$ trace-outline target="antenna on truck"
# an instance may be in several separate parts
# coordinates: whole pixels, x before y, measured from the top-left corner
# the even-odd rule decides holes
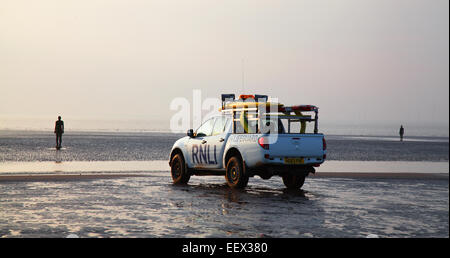
[[[242,82],[242,94],[246,93],[245,92],[245,72],[244,67],[245,69],[244,64],[244,58],[242,58],[242,64],[241,69],[242,67],[242,73],[241,77],[242,81],[241,84]]]

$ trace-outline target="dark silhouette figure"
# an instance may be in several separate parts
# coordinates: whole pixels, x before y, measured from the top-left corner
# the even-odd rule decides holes
[[[400,141],[403,141],[404,129],[402,124],[399,131],[400,139]]]
[[[54,132],[56,135],[56,148],[59,149],[61,148],[62,139],[62,135],[64,132],[64,123],[61,119],[61,116],[58,116],[58,119],[55,124],[55,128]]]

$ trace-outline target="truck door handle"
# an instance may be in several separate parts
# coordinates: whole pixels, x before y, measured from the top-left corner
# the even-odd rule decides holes
[[[201,140],[203,141],[200,143],[204,144],[208,141],[204,140]]]
[[[224,138],[220,138],[219,141],[219,142],[223,142],[224,140]]]

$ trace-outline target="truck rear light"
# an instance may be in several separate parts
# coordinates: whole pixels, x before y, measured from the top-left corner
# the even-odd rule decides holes
[[[269,154],[265,154],[264,157],[266,159],[270,159],[270,155]]]
[[[326,158],[326,154],[323,155],[323,160],[327,159]]]
[[[258,143],[263,149],[268,150],[269,150],[269,145],[267,141],[264,137],[260,137],[259,139],[258,137]]]
[[[327,148],[327,146],[325,138],[321,138],[323,139],[323,150],[326,150]]]

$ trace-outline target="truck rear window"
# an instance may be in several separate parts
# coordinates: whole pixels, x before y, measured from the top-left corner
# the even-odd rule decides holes
[[[279,118],[277,119],[274,118],[270,119],[262,119],[261,124],[258,124],[258,120],[250,120],[243,122],[237,118],[234,125],[235,127],[234,133],[238,134],[255,133],[283,134],[303,134],[312,133],[313,127],[308,125],[307,121],[302,121],[293,119],[283,118]]]

